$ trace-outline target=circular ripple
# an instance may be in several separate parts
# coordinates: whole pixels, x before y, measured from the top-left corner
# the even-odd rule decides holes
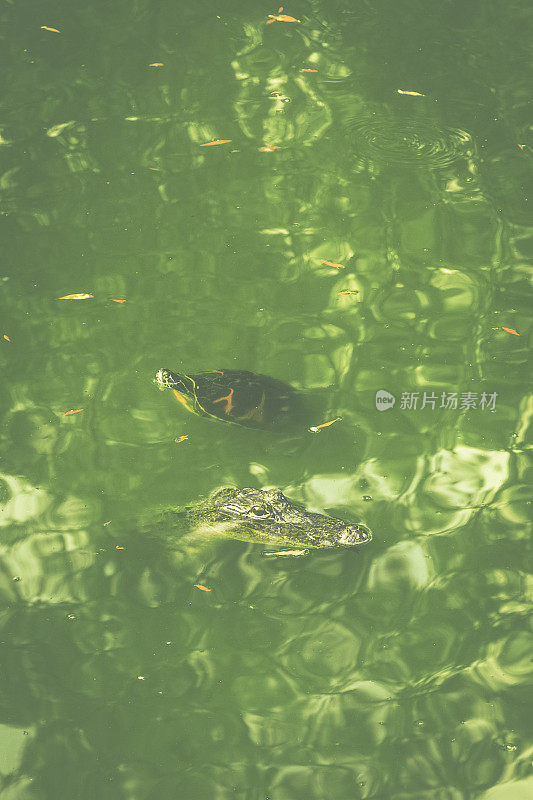
[[[354,142],[358,156],[376,162],[431,168],[447,166],[458,159],[471,155],[473,151],[473,143],[469,134],[464,130],[439,126],[436,122],[423,119],[399,119],[392,116],[375,114],[353,121],[350,132]]]

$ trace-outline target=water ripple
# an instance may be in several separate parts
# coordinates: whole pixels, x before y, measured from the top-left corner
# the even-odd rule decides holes
[[[417,167],[434,168],[448,166],[458,159],[471,155],[473,151],[473,142],[469,133],[461,129],[444,126],[433,120],[408,118],[398,118],[391,114],[375,113],[353,120],[349,126],[349,136],[353,141],[358,155],[366,160]]]

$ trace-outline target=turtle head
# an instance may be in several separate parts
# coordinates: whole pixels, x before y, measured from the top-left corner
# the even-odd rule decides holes
[[[162,368],[157,371],[154,381],[161,390],[169,388],[174,390],[187,396],[194,396],[194,392],[196,385],[194,380],[185,374],[181,373],[175,373],[167,369]]]

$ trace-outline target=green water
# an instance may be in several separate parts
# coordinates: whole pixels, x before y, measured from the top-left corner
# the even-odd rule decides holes
[[[414,0],[299,1],[281,12],[301,21],[265,23],[278,9],[253,2],[8,2],[0,10],[2,93],[0,103],[0,774],[1,800],[227,800],[529,800],[533,797],[531,505],[531,387],[528,278],[533,258],[532,4],[522,1],[420,3]],[[157,505],[188,503],[222,485],[275,486],[309,507],[368,524],[375,539],[361,549],[266,558],[263,547],[230,540],[182,558],[164,537],[141,535],[135,519]],[[319,424],[342,418],[313,434],[282,436],[193,417],[151,381],[160,366],[175,370],[244,369],[273,376],[321,398]],[[395,395],[394,408],[376,409],[379,389]],[[71,293],[92,293],[89,300],[58,300]]]

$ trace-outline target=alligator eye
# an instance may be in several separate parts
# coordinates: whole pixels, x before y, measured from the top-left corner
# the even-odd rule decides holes
[[[265,518],[270,516],[269,511],[265,507],[259,506],[252,506],[249,511],[250,515],[254,516],[258,518]]]

